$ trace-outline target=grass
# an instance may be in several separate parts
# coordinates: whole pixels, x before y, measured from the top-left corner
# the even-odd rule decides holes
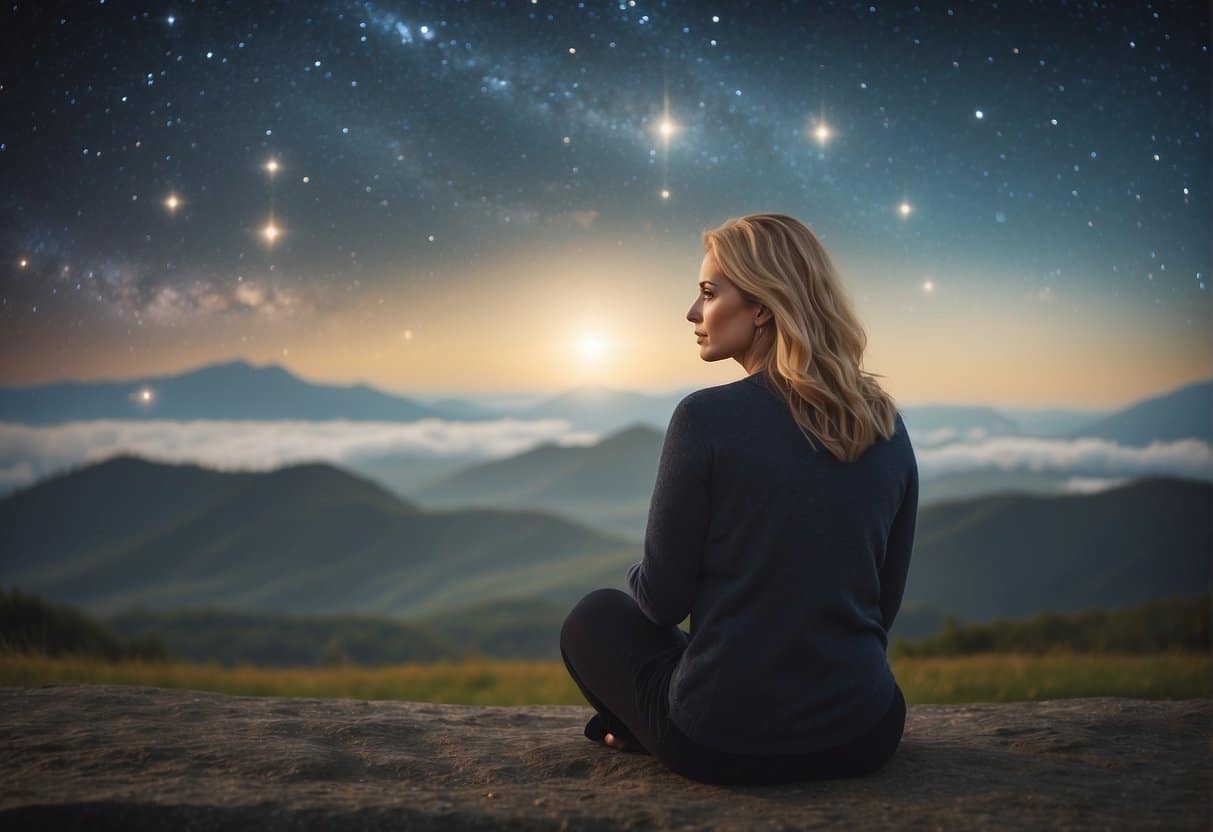
[[[393,666],[275,669],[246,666],[226,669],[218,665],[135,661],[110,662],[86,657],[52,658],[30,654],[0,653],[0,686],[29,687],[55,683],[106,683],[196,689],[243,695],[404,700],[476,705],[586,704],[561,662],[478,660]],[[910,704],[992,702],[1100,696],[1158,699],[1208,698],[1213,688],[1213,660],[1207,653],[1173,652],[1145,655],[1076,654],[1063,652],[1043,656],[991,654],[958,657],[902,658],[890,661],[896,676]]]

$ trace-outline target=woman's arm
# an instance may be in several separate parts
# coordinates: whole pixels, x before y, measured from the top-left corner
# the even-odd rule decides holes
[[[919,487],[917,463],[915,458],[910,470],[910,476],[905,495],[891,526],[884,561],[879,571],[880,579],[880,607],[886,633],[890,631],[900,607],[906,583],[915,534]]]
[[[710,455],[708,443],[690,413],[685,397],[675,408],[665,434],[644,539],[642,560],[627,570],[627,583],[638,605],[648,618],[663,626],[677,625],[689,614],[694,599],[699,569],[703,557],[710,519]]]

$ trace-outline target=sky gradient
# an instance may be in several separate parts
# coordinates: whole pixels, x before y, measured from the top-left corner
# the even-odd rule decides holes
[[[701,231],[750,211],[790,212],[814,228],[835,259],[870,339],[865,365],[902,404],[961,403],[1013,407],[1115,407],[1213,375],[1210,290],[1210,23],[1206,4],[1035,5],[1006,11],[977,5],[782,4],[782,14],[739,3],[262,3],[143,6],[112,1],[6,8],[1,27],[19,38],[0,88],[0,386],[171,373],[230,358],[277,363],[312,381],[371,384],[404,395],[559,391],[587,383],[651,392],[726,382],[745,375],[737,362],[703,363],[685,314],[696,298]]]

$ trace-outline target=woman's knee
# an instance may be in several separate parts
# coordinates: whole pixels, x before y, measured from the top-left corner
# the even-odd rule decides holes
[[[628,594],[615,588],[599,588],[588,593],[577,602],[566,617],[562,625],[560,639],[560,647],[567,655],[573,651],[569,648],[587,634],[593,632],[596,622],[603,620],[603,613],[631,600]]]

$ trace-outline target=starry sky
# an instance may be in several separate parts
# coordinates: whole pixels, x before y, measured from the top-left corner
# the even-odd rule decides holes
[[[812,227],[833,255],[870,338],[864,364],[900,402],[1112,408],[1213,375],[1210,291],[1210,22],[1206,3],[946,3],[462,2],[94,2],[9,4],[0,16],[5,58],[0,95],[0,386],[171,373],[226,359],[273,362],[317,383],[368,383],[403,395],[561,391],[585,383],[652,392],[729,382],[745,374],[737,361],[702,362],[686,313],[696,298],[702,230],[751,211],[789,212]]]

